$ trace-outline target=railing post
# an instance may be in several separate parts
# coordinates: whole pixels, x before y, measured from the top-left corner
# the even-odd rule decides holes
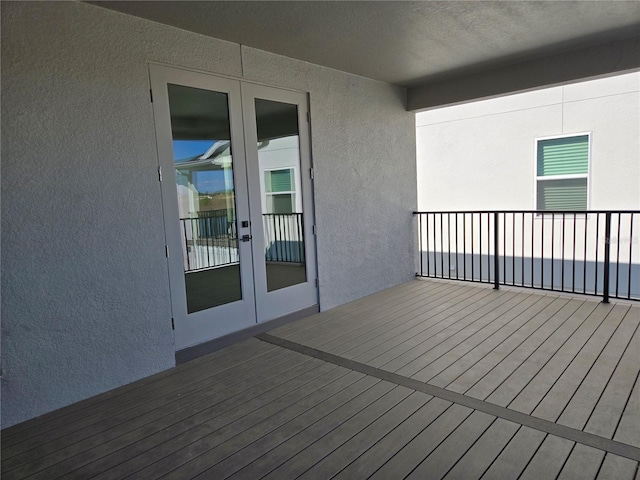
[[[603,303],[609,303],[609,296],[610,274],[610,266],[611,222],[611,212],[606,212],[605,217],[605,230],[604,261],[603,294]]]
[[[423,263],[423,256],[422,249],[423,245],[422,238],[422,214],[418,213],[418,227],[419,231],[418,235],[419,239],[418,244],[419,242],[418,249],[420,268],[420,276],[424,276]]]
[[[499,274],[499,212],[494,212],[494,289],[498,290],[500,281]]]

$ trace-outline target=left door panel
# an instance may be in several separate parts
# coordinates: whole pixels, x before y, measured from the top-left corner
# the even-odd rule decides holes
[[[256,323],[250,242],[243,242],[241,237],[250,238],[249,213],[243,139],[242,113],[239,82],[232,80],[151,64],[150,70],[159,164],[163,173],[162,192],[172,306],[175,328],[176,351],[249,327]]]

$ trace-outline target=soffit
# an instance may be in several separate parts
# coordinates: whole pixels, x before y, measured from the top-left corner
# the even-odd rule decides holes
[[[640,31],[640,1],[436,1],[414,2],[380,1],[365,2],[285,1],[221,1],[199,2],[149,1],[107,1],[90,3],[183,29],[245,45],[320,65],[406,87],[413,87],[439,80],[472,73],[499,66],[628,36]]]

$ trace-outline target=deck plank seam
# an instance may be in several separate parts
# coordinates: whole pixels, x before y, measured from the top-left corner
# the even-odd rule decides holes
[[[613,433],[612,438],[615,439],[625,413],[633,395],[633,393],[640,379],[640,370],[636,375],[636,377],[626,401],[624,406],[622,410],[622,413],[619,418]]]
[[[607,320],[613,309],[612,307],[606,314],[597,329],[593,332],[568,365],[563,370],[560,376],[555,380],[553,384],[543,397],[538,402],[531,412],[536,412],[541,405],[556,386],[558,382],[563,381],[564,377],[568,370],[576,366],[576,361],[583,355],[589,355],[589,347],[593,348],[595,347],[589,345],[592,340],[597,340],[596,334],[600,333],[602,335],[601,329]],[[578,389],[588,374],[593,364],[601,354],[604,349],[619,327],[622,320],[621,318],[613,330],[604,341],[601,347],[598,348],[596,357],[591,363],[591,367],[585,372],[580,381],[575,387],[574,391],[566,401],[565,405],[561,411],[556,415],[553,421],[557,420],[562,414]],[[563,382],[566,383],[566,378]]]
[[[458,319],[453,321],[453,323],[446,324],[445,327],[432,333],[418,344],[411,347],[399,353],[394,357],[385,362],[383,365],[387,364],[415,349],[437,335],[456,325],[474,312],[472,312]],[[437,326],[447,321],[460,312],[473,305],[474,301],[472,304],[450,313],[445,317],[435,323],[430,324],[422,330],[416,333],[413,337],[420,335]],[[368,361],[372,361],[386,354],[392,350],[400,347],[410,339],[407,339],[398,344],[391,347],[386,350],[382,351],[377,355],[369,359]],[[361,357],[371,350],[376,350],[375,346],[353,358],[355,359]],[[448,311],[437,312],[437,313],[431,317],[424,318],[424,320],[432,319],[435,316],[443,314]],[[398,369],[402,368],[416,359],[412,359],[398,368]],[[401,332],[388,340],[392,340],[405,332]],[[452,335],[450,335],[432,348],[447,340]],[[457,333],[466,327],[464,327],[453,334]],[[475,300],[477,301],[483,300],[481,299]]]
[[[375,328],[380,328],[389,324],[393,324],[392,330],[412,321],[414,319],[424,315],[427,308],[431,310],[445,304],[455,297],[455,292],[462,289],[458,289],[443,295],[441,292],[433,293],[434,300],[423,300],[401,308],[397,311],[386,309],[377,311],[374,318],[377,323]],[[338,347],[346,343],[351,342],[362,336],[367,334],[371,329],[371,318],[367,317],[367,321],[363,320],[355,325],[353,329],[349,330],[341,331],[339,335],[335,335],[322,343],[317,345],[317,349],[338,340],[345,340],[331,348]],[[398,324],[394,323],[397,318],[398,312],[417,305],[413,310],[406,311],[403,315],[419,312],[412,317],[403,318],[402,323]],[[448,310],[434,312],[432,316],[440,315]],[[329,326],[327,323],[323,323],[322,328]],[[481,292],[476,292],[475,295]]]
[[[462,340],[445,352],[428,364],[421,370],[415,373],[418,374],[443,357],[449,354],[454,350],[475,336],[481,334],[488,334],[485,330],[491,326],[495,327],[494,323],[504,317],[512,310],[518,306],[517,303],[507,310],[500,314],[493,320],[481,328]],[[493,332],[489,331],[489,335],[485,338],[481,340],[475,345],[469,347],[469,349],[456,356],[456,360],[463,357],[499,331],[510,323],[510,319],[507,322],[500,326]],[[446,365],[426,380],[427,382],[437,376],[456,362],[455,361]],[[515,300],[514,296],[511,300]]]
[[[485,399],[485,400],[494,394],[500,388],[513,377],[517,377],[516,372],[539,353],[539,352],[558,330],[565,326],[569,321],[573,319],[573,314],[570,314],[569,317],[544,339],[527,357],[527,358],[519,362],[517,367],[497,386],[494,389]],[[556,352],[562,348],[572,337],[575,332],[582,326],[588,317],[580,322],[568,335],[556,349]],[[521,389],[518,394],[526,388],[540,371],[549,363],[555,354],[553,354],[542,364],[531,378],[526,383]],[[510,404],[517,395],[516,394],[512,400],[508,402]]]
[[[244,413],[242,417],[247,417],[255,414],[265,407],[299,390],[303,391],[305,387],[331,373],[334,370],[328,370],[310,378],[298,385],[293,387],[292,389],[286,390],[286,385],[291,382],[295,381],[296,376],[275,387],[285,388],[285,391],[280,393],[275,397],[262,404],[256,405],[252,405],[249,410]],[[131,475],[148,468],[164,459],[164,455],[161,459],[136,467],[137,469],[129,472]],[[170,438],[159,444],[155,445],[145,452],[156,449],[178,437],[185,435],[187,431]],[[227,427],[240,419],[234,419],[218,426],[214,431],[207,433],[207,435],[214,433]],[[323,388],[332,383],[339,380],[350,372],[347,369],[332,380],[322,385]],[[263,392],[231,409],[232,410],[243,405],[249,404],[266,392]],[[211,422],[227,413],[229,409],[209,419],[205,423]],[[127,463],[133,458],[141,456],[137,455],[120,463],[111,467],[111,469],[116,468],[122,463]],[[178,450],[182,449],[199,441],[200,437],[196,439]],[[357,379],[350,383],[346,388],[357,381]],[[300,398],[304,399],[307,395]],[[337,365],[336,368],[342,368]]]
[[[531,319],[525,319],[523,324],[521,316],[529,309],[535,306],[542,298],[541,296],[524,310],[509,320],[496,331],[459,357],[454,360],[451,364],[429,380],[433,379],[450,368],[452,368],[459,362],[469,355],[473,358],[474,352],[477,350],[482,351],[482,346],[488,342],[490,344],[492,339],[504,329],[508,332],[508,328],[516,326],[517,328],[506,337],[498,343],[472,363],[459,374],[445,384],[445,387],[450,385],[460,378],[468,370],[474,367],[489,355],[512,335],[526,325],[526,323]]]
[[[560,413],[556,416],[555,421],[561,418],[572,401],[594,368],[616,334],[621,327],[623,323],[626,312],[624,317],[623,316],[613,332],[611,334],[599,352],[597,356],[590,365],[587,371],[584,375],[580,382],[575,389],[571,396],[567,401]],[[629,338],[629,342],[632,340]],[[612,370],[615,371],[615,368]]]
[[[283,372],[274,372],[272,376],[257,384],[250,385],[248,384],[239,391],[229,397],[222,397],[216,400],[214,404],[208,404],[204,405],[202,410],[194,412],[189,416],[181,419],[177,424],[192,416],[200,414],[205,410],[212,408],[216,405],[222,403],[235,396],[240,395],[246,391],[267,382],[272,378],[277,377],[287,371],[296,369],[302,365],[309,363],[311,369],[305,370],[289,380],[291,380],[320,368],[322,365],[326,365],[326,361],[314,366],[312,362],[308,362],[308,360],[304,360],[303,362],[297,364],[292,367],[287,369]],[[61,460],[45,466],[31,473],[35,474],[43,470],[50,469],[76,455],[86,454],[87,451],[91,451],[103,448],[103,443],[100,444],[85,451],[78,452]],[[77,444],[86,442],[88,438],[92,438],[96,436],[103,436],[105,431],[114,430],[110,428],[102,432],[98,432],[87,438],[78,440],[77,442],[60,445],[58,449],[48,453],[48,456],[54,455],[62,450],[70,448]],[[136,429],[144,428],[146,426],[154,423],[166,417],[176,415],[179,410],[176,409],[167,413],[156,419],[152,419],[151,421],[136,427]],[[117,440],[121,437],[130,434],[133,430],[118,431],[126,422],[115,426],[115,428],[120,436],[109,439],[112,442]],[[3,466],[4,474],[19,468],[23,468],[25,464],[24,463],[13,467],[9,470],[5,470],[6,466]],[[105,457],[114,453],[114,451],[92,460],[88,464],[98,461]],[[204,401],[210,401],[209,398],[217,394],[212,394],[196,402],[194,403],[202,403]],[[247,382],[248,379],[239,379],[236,385],[239,386]],[[155,432],[151,433],[147,436],[152,435],[175,425],[175,423]],[[332,363],[333,367],[328,371],[331,371],[340,367]],[[181,406],[184,408],[194,404],[193,402]],[[169,403],[177,404],[181,400],[175,400]],[[272,368],[266,370],[269,371],[274,369]],[[233,388],[233,384],[228,387]],[[128,428],[126,425],[124,428]]]
[[[385,362],[381,367],[393,362],[395,359],[412,351],[420,348],[427,341],[450,328],[455,328],[459,327],[458,323],[463,321],[471,315],[476,314],[478,310],[474,310],[449,324],[444,328],[436,332],[423,340],[418,344],[399,354]],[[427,354],[432,350],[448,340],[455,335],[477,322],[482,320],[482,316],[478,316],[480,317],[474,320],[468,325],[464,325],[454,332],[427,350],[423,352],[423,354],[410,360],[396,369],[396,371],[401,369],[421,357]],[[485,296],[454,312],[450,315],[431,325],[415,335],[418,335],[449,319],[453,316],[469,308],[472,308],[475,303],[484,300]],[[390,350],[388,350],[370,360],[374,360]],[[497,306],[498,307],[509,300],[507,300]]]
[[[513,433],[507,442],[503,446],[500,450],[493,458],[479,476],[479,480],[482,480],[485,476],[491,469],[495,462],[500,458],[504,451],[508,448],[510,444],[521,430],[524,426],[518,423],[518,427]]]
[[[309,347],[268,334],[260,334],[255,338],[289,349],[324,360],[330,363],[334,363],[346,368],[424,393],[435,397],[498,417],[553,435],[625,457],[635,461],[640,461],[640,448],[629,445],[586,432],[528,415],[461,394],[405,377]]]
[[[327,452],[320,458],[312,464],[307,466],[308,467],[297,476],[301,477],[306,473],[329,456],[335,451],[354,437],[370,426],[380,418],[405,400],[409,396],[414,392],[410,392],[409,394],[394,403],[377,416],[368,419],[369,422],[338,445],[331,450]],[[318,442],[342,427],[349,421],[364,411],[368,406],[355,413],[348,418],[307,445],[304,448],[288,459],[284,463],[308,450],[312,449],[317,442]],[[373,402],[374,403],[380,400],[398,387],[397,386]],[[321,419],[314,423],[318,423]]]
[[[584,423],[584,428],[586,429],[604,394],[612,380],[626,353],[629,348],[631,347],[632,341],[637,332],[640,327],[640,324],[637,324],[635,328],[633,333],[629,336],[629,340],[622,352],[615,365],[611,372],[611,374],[608,379],[601,391],[595,404],[588,417]],[[632,387],[627,398],[625,402],[625,407],[627,403],[633,390],[633,384]],[[624,411],[624,407],[618,420],[618,425],[622,418]],[[615,436],[615,428],[612,437]],[[616,427],[617,430],[617,424]]]
[[[3,461],[25,453],[34,448],[40,448],[44,445],[58,442],[67,437],[72,436],[84,431],[88,427],[94,427],[100,424],[109,424],[110,429],[113,425],[113,418],[103,417],[103,412],[98,419],[94,416],[86,417],[80,417],[77,422],[71,422],[61,429],[59,427],[41,432],[39,437],[32,437],[21,442],[8,444],[9,446],[3,450]],[[247,373],[250,377],[255,376],[254,370],[255,366],[251,364],[243,366],[247,362],[243,362],[238,370],[229,372],[225,369],[218,372],[209,372],[207,376],[201,376],[199,382],[190,382],[175,389],[165,393],[164,397],[168,399],[170,395],[184,387],[191,385],[197,387],[189,393],[194,394],[206,390],[208,383],[203,384],[202,380],[210,379],[227,372],[227,373],[214,381],[218,382],[233,378],[240,373]],[[140,410],[141,406],[158,401],[158,397],[154,396],[141,403],[129,400],[123,405],[106,409],[101,412],[117,411],[117,415],[122,415]],[[270,367],[275,369],[280,364],[290,360],[279,351],[277,355],[285,357],[274,367]],[[168,400],[165,404],[159,405],[158,409],[173,402]],[[31,446],[35,438],[41,442]],[[41,441],[44,434],[48,434],[44,443]],[[86,421],[93,421],[93,423],[85,424]],[[129,420],[122,420],[122,425]],[[48,438],[56,434],[60,435]],[[276,353],[277,350],[270,350]]]
[[[515,352],[533,336],[539,331],[545,327],[554,317],[568,302],[563,304],[546,319],[524,338],[513,347],[509,346],[509,349],[501,359],[464,391],[465,394],[470,391],[486,378],[492,372]],[[485,358],[501,346],[506,345],[518,331],[527,326],[527,324],[533,320],[545,310],[553,304],[554,300],[543,308],[543,309],[532,317],[512,334],[497,345],[486,355],[482,358]]]
[[[425,365],[418,371],[411,375],[412,377],[418,375],[432,364],[456,348],[460,345],[481,332],[486,328],[487,328],[497,321],[503,316],[507,314],[510,310],[516,307],[518,305],[515,305],[502,313],[497,317],[482,327],[478,330],[473,332],[466,337],[462,338],[459,342],[455,344],[449,349]],[[428,350],[424,353],[426,354],[440,345],[448,341],[453,337],[479,321],[483,320],[482,314],[480,317],[468,325],[464,326],[453,334]],[[432,378],[436,376],[451,365],[447,365],[444,369],[429,378]],[[408,363],[395,370],[396,372],[408,365]],[[488,338],[502,328],[501,326],[496,332],[491,333]],[[501,304],[497,307],[503,306],[505,302]],[[421,358],[423,355],[416,358]]]
[[[379,324],[374,329],[382,328],[391,324],[391,328],[383,331],[365,341],[370,342],[398,329],[404,328],[397,333],[381,342],[384,343],[396,338],[412,328],[414,328],[419,325],[415,325],[403,328],[419,319],[423,321],[444,313],[448,311],[446,310],[435,312],[431,316],[423,317],[430,312],[424,310],[424,308],[420,308],[409,313],[419,312],[413,316],[404,318],[398,323],[398,318],[391,318],[387,321]],[[352,343],[355,343],[353,347],[341,351],[340,354],[343,355],[360,346],[360,338],[370,332],[365,332],[360,335],[346,339],[341,343],[331,347],[332,349]],[[381,344],[377,344],[357,355],[358,356],[363,355]],[[450,315],[431,325],[434,326],[448,319]],[[363,325],[362,328],[370,327],[370,325]],[[430,304],[423,307],[433,307]],[[325,343],[319,346],[324,348]]]
[[[515,334],[516,334],[522,329],[526,327],[528,323],[532,321],[536,316],[552,303],[553,299],[550,302],[543,306],[541,310],[534,314],[529,318],[524,319],[524,323],[518,324],[517,328],[513,332],[509,333],[507,337],[501,340],[488,351],[470,365],[467,368],[445,385],[444,389],[449,387],[470,371],[475,368],[502,346]],[[548,301],[548,297],[543,297],[541,296],[534,304],[530,305],[528,309],[522,312],[516,317],[509,321],[508,325],[512,324],[521,316],[537,305],[540,302],[546,298]],[[489,338],[484,340],[480,345],[491,338],[490,336]],[[469,387],[472,388],[477,381]]]
[[[570,360],[568,360],[562,371],[558,373],[556,378],[537,402],[528,412],[534,412],[536,409],[565,373],[566,371],[573,363],[583,350],[589,343],[593,337],[603,324],[608,315],[608,311],[593,329],[591,333],[577,350]],[[520,394],[527,388],[525,387],[507,406],[507,408],[515,402]],[[542,368],[529,383],[533,382],[542,370]],[[549,361],[553,360],[558,353],[557,351],[550,359]],[[588,316],[590,316],[596,311],[595,310]],[[570,337],[573,338],[574,334]]]

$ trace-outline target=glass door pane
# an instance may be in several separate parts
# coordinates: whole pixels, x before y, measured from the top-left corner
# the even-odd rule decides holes
[[[262,226],[264,234],[263,257],[266,267],[266,283],[268,292],[303,283],[307,281],[300,155],[300,144],[298,126],[298,109],[297,105],[256,98],[255,107],[258,161],[260,174]]]
[[[168,93],[172,138],[174,164],[176,176],[179,218],[188,313],[200,311],[242,299],[241,276],[240,272],[235,195],[228,100],[226,93],[172,84],[168,84]]]

